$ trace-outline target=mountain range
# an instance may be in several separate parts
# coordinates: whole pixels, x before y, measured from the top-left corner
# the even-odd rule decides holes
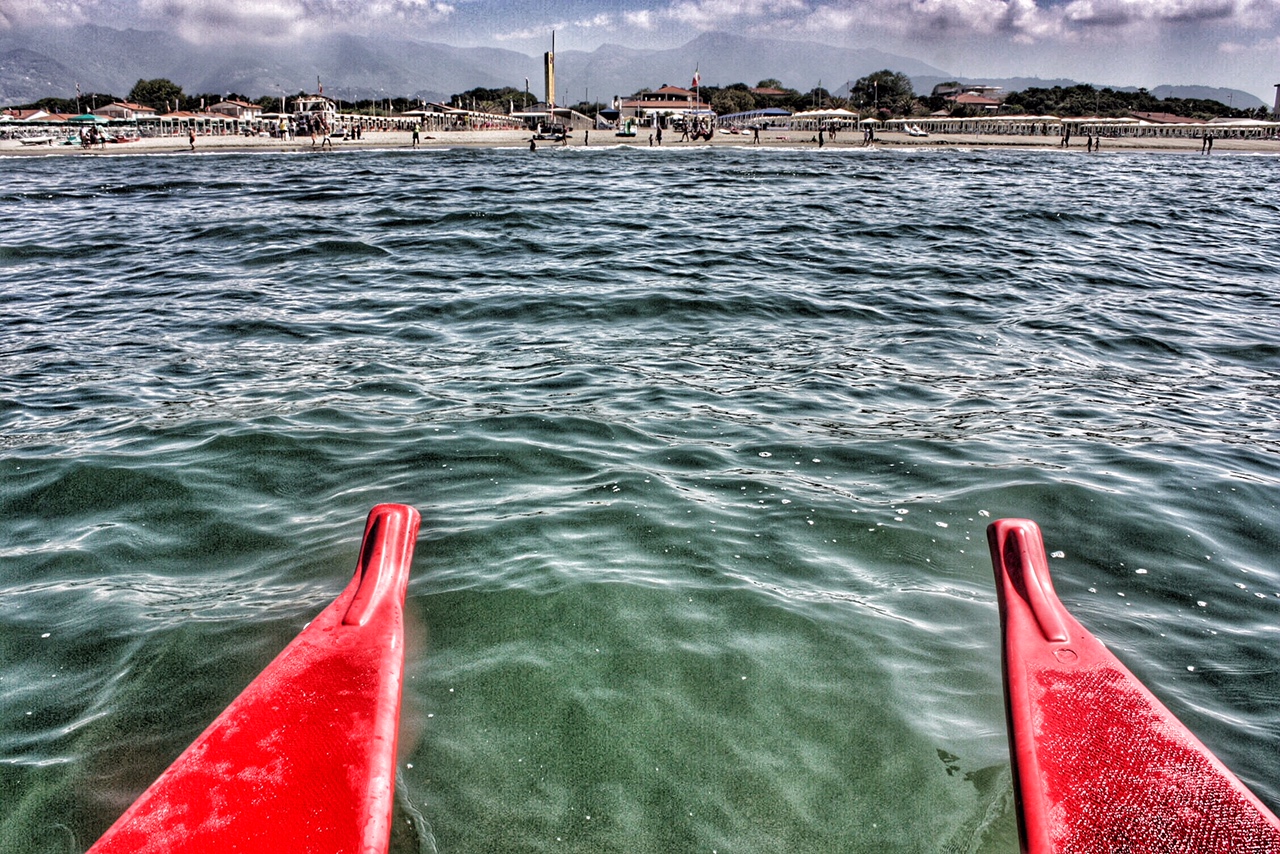
[[[30,103],[45,97],[72,97],[77,90],[125,96],[140,79],[168,78],[190,94],[235,92],[251,97],[315,90],[322,83],[327,94],[345,100],[402,96],[437,102],[473,88],[528,87],[533,99],[543,97],[542,58],[499,48],[453,46],[406,37],[398,40],[337,34],[292,47],[222,41],[208,46],[194,45],[168,33],[85,26],[0,32],[0,105]],[[868,48],[855,49],[707,32],[679,47],[659,50],[603,45],[591,51],[557,50],[556,71],[560,102],[602,101],[667,84],[688,87],[696,67],[705,85],[754,84],[770,77],[804,93],[820,85],[835,93],[852,81],[884,68],[907,74],[918,92],[927,94],[936,83],[951,80],[1002,86],[1008,91],[1034,86],[1074,85],[1075,81],[1014,78],[999,80],[958,78],[917,59]],[[1243,109],[1265,105],[1257,97],[1239,90],[1164,86],[1151,89],[1159,97],[1210,97]]]

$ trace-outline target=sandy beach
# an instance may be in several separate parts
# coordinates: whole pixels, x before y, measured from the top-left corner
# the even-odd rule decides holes
[[[165,136],[109,145],[91,150],[69,145],[24,145],[16,140],[0,140],[0,156],[92,156],[134,154],[192,154],[186,136]],[[951,134],[915,137],[903,133],[881,132],[872,145],[882,148],[906,148],[981,147],[1023,149],[1059,149],[1059,138],[1038,136]],[[194,153],[257,151],[291,153],[329,151],[307,138],[287,141],[266,137],[223,135],[198,136]],[[532,134],[525,130],[444,131],[425,135],[418,146],[422,149],[468,147],[527,148]],[[1116,138],[1101,139],[1101,151],[1125,151],[1200,154],[1200,139]],[[361,141],[335,141],[332,150],[412,148],[410,131],[369,132]],[[650,146],[649,134],[626,138],[601,130],[587,134],[575,130],[568,139],[567,146]],[[816,135],[809,131],[772,129],[761,132],[759,146],[811,146],[817,151]],[[1280,140],[1246,140],[1216,139],[1213,153],[1261,153],[1280,154]],[[750,134],[717,133],[710,141],[680,142],[677,134],[666,132],[663,147],[748,146],[755,145]],[[863,148],[860,132],[851,132],[826,141],[824,148]],[[1070,150],[1085,152],[1085,140],[1073,138]],[[538,150],[561,147],[561,143],[537,141]]]

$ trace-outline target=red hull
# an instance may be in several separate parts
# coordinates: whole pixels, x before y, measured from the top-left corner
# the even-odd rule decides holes
[[[370,512],[355,576],[340,596],[315,618],[175,762],[158,778],[90,850],[90,854],[192,854],[242,852],[257,854],[372,854],[386,851],[389,842],[403,659],[403,604],[419,523],[418,511],[403,505],[380,505]]]
[[[1280,821],[1097,640],[1066,611],[1053,589],[1039,529],[1031,520],[1006,519],[989,525],[988,536],[1000,602],[1007,711],[1022,850],[1034,854],[1119,854],[1280,852]]]

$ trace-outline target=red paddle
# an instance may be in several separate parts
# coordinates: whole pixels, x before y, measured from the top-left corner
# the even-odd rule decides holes
[[[1004,519],[988,526],[988,539],[996,577],[1002,627],[1006,703],[1022,851],[1035,854],[1120,854],[1280,852],[1280,821],[1097,640],[1069,614],[1054,592],[1039,528],[1030,520]]]
[[[388,850],[403,662],[403,604],[420,518],[412,507],[388,504],[375,507],[369,515],[355,575],[343,593],[306,627],[89,850],[93,854],[144,854],[148,852],[290,854],[369,854]]]

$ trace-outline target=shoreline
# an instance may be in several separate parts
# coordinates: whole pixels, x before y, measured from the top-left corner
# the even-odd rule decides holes
[[[0,157],[78,156],[223,153],[313,153],[331,150],[312,145],[310,139],[283,141],[273,138],[233,136],[199,136],[192,152],[185,136],[151,137],[134,142],[108,144],[105,148],[89,150],[69,145],[27,146],[16,140],[0,140]],[[859,132],[851,131],[825,143],[822,149],[924,149],[979,148],[1086,152],[1083,139],[1064,149],[1058,137],[999,135],[955,134],[916,137],[888,131],[877,136],[872,146],[864,146]],[[762,132],[757,145],[749,134],[718,133],[710,140],[679,142],[675,134],[667,133],[662,148],[713,147],[808,147],[819,150],[814,132],[773,129]],[[460,148],[527,148],[532,134],[528,130],[501,131],[485,130],[477,131],[452,131],[425,135],[418,146],[419,150]],[[1122,152],[1201,154],[1201,140],[1193,138],[1139,138],[1118,137],[1101,139],[1100,153]],[[413,149],[410,131],[383,131],[370,133],[362,140],[334,142],[332,151]],[[1280,139],[1215,139],[1213,153],[1280,154]],[[591,132],[588,147],[650,147],[648,133],[635,137],[617,137],[607,130]],[[583,147],[583,136],[580,130],[570,137],[567,145],[539,140],[538,150]]]

